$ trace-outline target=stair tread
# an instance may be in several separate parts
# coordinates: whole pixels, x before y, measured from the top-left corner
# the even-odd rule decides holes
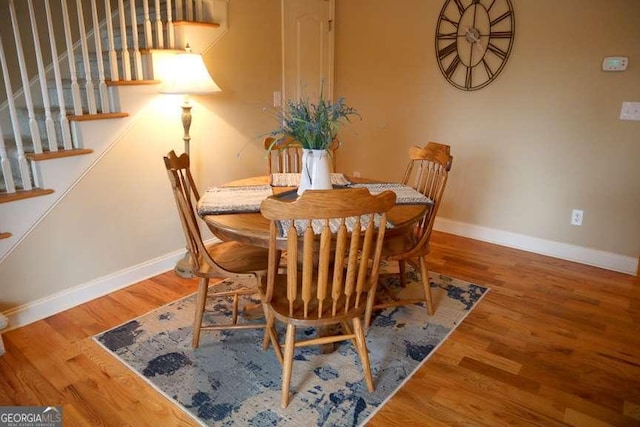
[[[105,113],[91,114],[73,115],[69,115],[68,118],[71,121],[79,121],[100,120],[105,119],[122,118],[130,116],[128,113],[116,112],[118,113]]]
[[[161,80],[107,80],[106,82],[107,86],[124,86],[145,85],[149,85],[162,84]]]
[[[31,190],[18,190],[14,193],[8,193],[0,194],[0,203],[5,203],[25,199],[35,197],[43,196],[54,193],[54,189],[48,189],[34,188]]]
[[[93,153],[93,149],[73,149],[69,150],[60,150],[52,152],[50,151],[45,152],[36,154],[37,153],[27,153],[26,158],[33,161],[40,161],[53,159],[58,158],[70,157],[75,156],[88,154]]]

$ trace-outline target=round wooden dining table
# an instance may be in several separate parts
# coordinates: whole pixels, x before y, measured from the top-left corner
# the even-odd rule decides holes
[[[251,213],[237,213],[206,215],[202,216],[211,231],[215,236],[224,241],[236,241],[262,247],[269,248],[269,221],[258,212]],[[428,205],[398,204],[387,213],[387,220],[393,224],[393,228],[388,229],[385,234],[385,238],[400,235],[408,232],[425,213]],[[224,184],[225,187],[234,186],[269,185],[271,180],[269,175],[242,179]],[[279,194],[295,200],[295,187],[272,187],[274,196]],[[374,183],[380,181],[364,178],[346,177],[351,183]],[[286,249],[286,238],[282,237],[277,244],[279,249]]]

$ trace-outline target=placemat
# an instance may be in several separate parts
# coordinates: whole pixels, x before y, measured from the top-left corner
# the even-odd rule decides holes
[[[432,205],[433,201],[410,186],[398,183],[360,183],[349,186],[352,188],[363,187],[368,189],[373,196],[387,190],[390,190],[396,193],[396,204],[419,204]]]
[[[270,185],[254,185],[250,186],[224,187],[215,187],[208,189],[197,203],[198,214],[202,215],[259,212],[261,202],[273,194],[272,189]]]
[[[301,173],[272,173],[271,176],[271,186],[278,187],[299,187]],[[331,179],[332,185],[339,186],[346,186],[352,183],[341,173],[331,173]]]

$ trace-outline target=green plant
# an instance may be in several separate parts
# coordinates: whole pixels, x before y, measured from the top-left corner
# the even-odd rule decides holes
[[[269,134],[277,139],[271,144],[270,149],[277,145],[281,147],[297,141],[304,149],[328,149],[331,145],[344,121],[350,121],[349,116],[361,117],[355,109],[346,105],[342,96],[334,104],[325,99],[321,91],[318,102],[313,104],[308,98],[301,98],[296,102],[289,100],[281,111],[277,115],[280,124],[279,128]]]

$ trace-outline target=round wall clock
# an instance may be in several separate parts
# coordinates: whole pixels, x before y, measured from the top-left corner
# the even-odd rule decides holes
[[[512,49],[515,33],[515,18],[511,0],[446,0],[441,10],[436,27],[435,42],[437,61],[443,76],[454,86],[462,90],[470,91],[483,88],[496,79],[505,66]]]

